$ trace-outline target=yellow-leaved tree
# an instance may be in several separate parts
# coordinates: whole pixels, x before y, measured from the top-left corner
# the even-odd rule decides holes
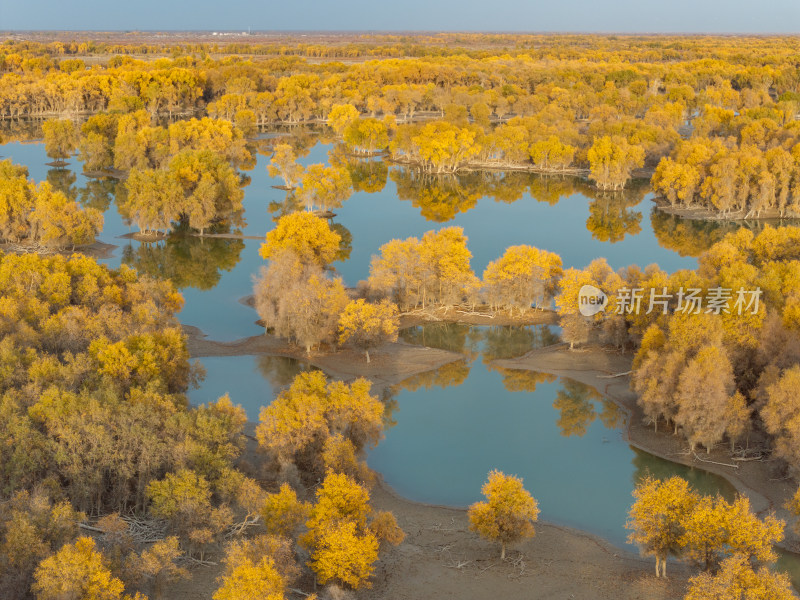
[[[638,484],[633,493],[635,501],[630,510],[626,528],[632,530],[628,537],[629,543],[638,545],[642,554],[654,556],[656,560],[656,577],[666,577],[666,565],[668,556],[679,552],[682,547],[682,538],[684,531],[684,523],[700,499],[698,494],[690,488],[687,481],[679,477],[674,477],[661,481],[648,477]]]
[[[532,160],[536,167],[543,170],[563,170],[570,166],[574,157],[576,151],[575,147],[560,141],[558,137],[554,136],[550,136],[546,139],[540,140],[532,144],[529,149],[529,153]]]
[[[424,304],[424,295],[422,291],[423,272],[419,259],[419,238],[412,237],[405,240],[392,240],[380,247],[380,255],[373,255],[370,267],[370,275],[367,283],[370,290],[377,293],[386,294],[403,308],[409,308],[417,305],[420,301]]]
[[[482,486],[482,492],[487,500],[473,504],[469,509],[468,514],[471,529],[486,539],[501,544],[501,559],[505,559],[507,545],[515,543],[535,535],[534,523],[538,520],[539,510],[537,501],[524,489],[522,479],[515,476],[507,475],[497,470],[489,472],[488,481]]]
[[[214,600],[284,600],[287,589],[297,578],[300,571],[296,562],[293,540],[273,535],[259,535],[255,537],[234,540],[227,545],[223,561],[225,568],[223,575],[218,578],[221,585],[213,596]],[[312,600],[317,596],[310,596]]]
[[[231,510],[226,505],[216,508],[211,505],[211,487],[205,477],[187,469],[181,469],[174,473],[167,473],[164,479],[151,481],[146,490],[151,501],[151,512],[155,517],[168,520],[172,528],[186,545],[190,555],[197,552],[203,559],[205,547],[232,523],[233,517]]]
[[[332,258],[327,249],[313,246],[318,240],[309,239],[306,246],[299,238],[281,240],[290,245],[296,241],[298,251],[305,252],[310,263],[304,263],[291,247],[280,249],[270,256],[270,266],[261,269],[261,276],[254,285],[255,306],[267,333],[287,338],[301,346],[310,354],[312,348],[322,343],[335,343],[339,316],[348,302],[348,297],[341,279],[329,277],[321,264],[314,261]],[[268,243],[262,246],[262,252],[269,247]]]
[[[270,259],[278,255],[283,250],[291,250],[303,264],[314,264],[322,266],[326,265],[334,260],[338,251],[342,236],[332,230],[326,220],[309,213],[298,212],[281,217],[274,229],[267,233],[265,242],[260,248],[259,252],[263,259]]]
[[[423,307],[426,296],[444,306],[451,306],[458,303],[480,285],[469,264],[472,255],[467,246],[468,239],[464,234],[463,228],[455,226],[442,229],[438,232],[430,231],[424,234],[419,246],[419,257],[423,271]]]
[[[705,572],[694,577],[689,580],[690,588],[683,600],[731,600],[735,599],[772,600],[790,600],[796,597],[792,589],[791,582],[787,574],[775,572],[767,566],[762,566],[756,571],[743,555],[735,555],[722,562],[721,567],[716,574]]]
[[[65,159],[72,155],[78,144],[79,138],[79,132],[72,121],[65,119],[63,120],[54,120],[46,121],[42,126],[46,153],[59,164],[63,164]]]
[[[586,269],[566,269],[559,281],[559,292],[555,300],[563,331],[562,336],[563,340],[570,343],[570,350],[577,343],[582,343],[587,341],[593,323],[599,323],[609,318],[608,313],[613,312],[618,290],[623,286],[623,280],[608,264],[604,257],[593,260]],[[592,317],[584,317],[580,312],[579,296],[581,288],[587,284],[598,288],[603,291],[608,298],[608,304],[604,312],[600,312]]]
[[[349,124],[344,133],[344,140],[347,146],[360,153],[371,153],[378,149],[383,149],[389,144],[388,128],[385,122],[374,119],[369,118],[365,119],[358,119]]]
[[[94,540],[88,537],[81,537],[73,543],[64,545],[58,552],[42,561],[35,571],[32,590],[38,600],[62,600],[66,598],[81,600],[117,600],[123,598],[124,586],[121,580],[112,575],[101,552],[97,550]]]
[[[587,155],[590,165],[590,177],[600,189],[609,190],[621,190],[630,178],[633,168],[641,168],[644,164],[645,152],[643,147],[629,144],[625,138],[620,136],[604,136],[596,139],[588,151]]]
[[[312,509],[310,518],[307,523],[308,531],[301,539],[301,543],[312,553],[310,565],[320,582],[337,581],[355,589],[371,586],[369,579],[374,569],[374,563],[378,560],[379,540],[368,526],[368,518],[372,511],[369,505],[369,491],[346,475],[329,472],[317,492],[317,501]]]
[[[301,178],[301,188],[297,196],[305,203],[307,210],[313,210],[315,206],[319,206],[324,210],[329,210],[340,207],[344,201],[348,199],[352,192],[352,182],[347,170],[334,167],[326,167],[322,164],[314,164],[307,167]]]
[[[0,161],[0,240],[8,242],[21,242],[25,244],[45,245],[54,248],[61,248],[91,243],[103,226],[103,214],[94,208],[82,208],[79,203],[69,199],[64,193],[55,189],[46,181],[37,186],[27,178],[27,168],[12,164],[10,160]]]
[[[800,387],[800,366],[796,365],[783,371],[778,379],[766,387],[767,402],[761,409],[761,415],[767,432],[774,436],[775,454],[782,459],[786,460],[792,470],[797,471],[800,466],[800,432],[796,425],[800,416],[800,397],[797,392]]]
[[[384,300],[379,303],[370,303],[361,298],[347,304],[339,319],[339,339],[342,344],[349,342],[365,352],[366,362],[370,362],[369,349],[387,341],[395,341],[397,337],[399,324],[396,305],[388,300]]]
[[[783,539],[784,522],[770,513],[760,520],[751,510],[747,497],[737,496],[731,504],[720,496],[702,496],[692,489],[684,479],[675,476],[661,482],[648,476],[632,492],[636,500],[630,510],[626,527],[632,531],[627,540],[638,545],[643,554],[656,556],[656,576],[666,576],[666,560],[670,553],[700,564],[706,570],[716,567],[724,558],[741,554],[748,562],[770,563],[778,559],[772,546]]]
[[[261,514],[264,525],[268,533],[285,537],[292,537],[298,528],[308,517],[310,507],[308,503],[298,500],[295,490],[287,483],[283,483],[277,493],[269,494],[262,505]]]
[[[150,585],[150,593],[153,600],[160,600],[163,596],[164,584],[170,581],[175,581],[181,578],[189,578],[189,571],[176,565],[176,560],[182,555],[177,537],[171,536],[153,544],[139,555],[133,554],[128,560],[126,567],[131,574],[139,579],[148,581]]]
[[[774,562],[777,558],[773,545],[783,540],[785,523],[770,514],[761,519],[751,512],[749,498],[738,496],[731,504],[720,496],[712,497],[707,496],[701,498],[684,521],[684,532],[681,538],[684,556],[702,566],[707,571],[717,566],[725,558],[735,554],[741,554],[749,561],[764,563]]]
[[[366,462],[358,458],[355,446],[350,440],[345,438],[341,434],[337,433],[326,439],[320,456],[323,467],[326,473],[330,472],[341,473],[347,475],[366,487],[370,487],[374,482],[374,474],[369,468]]]
[[[314,464],[324,447],[324,442],[332,435],[339,434],[353,443],[356,452],[361,452],[364,448],[375,444],[382,436],[384,407],[378,398],[370,394],[371,382],[360,377],[349,385],[338,380],[327,383],[323,373],[318,370],[297,375],[289,389],[285,390],[268,406],[262,409],[256,435],[259,445],[271,452],[281,460],[304,459]]]
[[[327,123],[334,131],[338,135],[342,135],[349,125],[350,125],[359,118],[359,112],[357,108],[351,104],[336,104],[332,106],[327,118]]]
[[[423,126],[411,140],[422,163],[424,169],[437,172],[453,172],[479,153],[482,147],[476,140],[477,135],[476,131],[465,127],[460,127],[444,121],[436,121]]]
[[[267,167],[268,173],[271,177],[276,177],[280,176],[284,181],[284,187],[287,189],[293,189],[304,172],[303,167],[296,162],[297,158],[291,145],[287,144],[277,144],[274,148],[273,155]]]
[[[554,295],[562,270],[562,261],[558,255],[526,245],[508,247],[503,256],[489,264],[483,274],[484,284],[488,302],[494,307],[502,307],[513,312],[514,308],[522,312],[530,308],[534,303],[539,307],[543,307]]]
[[[324,584],[330,581],[338,581],[355,589],[371,587],[370,578],[374,570],[374,564],[378,558],[379,543],[374,533],[368,529],[361,532],[355,522],[347,520],[333,523],[319,533],[312,554],[312,560],[310,564],[320,583]]]
[[[213,595],[213,600],[251,600],[257,598],[261,600],[285,600],[286,584],[285,580],[275,567],[274,560],[266,556],[255,562],[247,557],[221,577],[222,584]]]

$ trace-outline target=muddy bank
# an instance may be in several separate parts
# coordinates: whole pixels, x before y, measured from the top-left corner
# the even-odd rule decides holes
[[[440,308],[412,310],[399,315],[400,329],[431,323],[457,323],[470,325],[493,326],[559,325],[559,316],[555,311],[548,309],[531,309],[521,314],[511,314],[506,311],[493,311],[486,305],[476,307],[472,310],[466,310],[459,308]],[[239,303],[249,307],[255,309],[255,302],[253,294],[238,299]],[[357,297],[358,291],[354,288],[347,288],[351,297]]]
[[[415,503],[400,497],[384,484],[380,483],[372,491],[372,501],[376,508],[394,512],[407,537],[400,546],[388,550],[378,563],[372,589],[359,593],[358,598],[369,599],[389,598],[396,600],[427,598],[469,600],[484,600],[488,598],[570,599],[583,600],[618,599],[644,599],[655,600],[680,598],[685,594],[688,579],[695,571],[686,565],[670,563],[670,579],[658,580],[652,575],[653,561],[616,548],[604,540],[578,530],[542,522],[537,524],[535,537],[509,550],[506,561],[500,561],[498,547],[485,541],[469,530],[466,510]]]
[[[364,354],[350,349],[344,349],[334,353],[313,353],[309,356],[302,350],[284,340],[268,335],[258,335],[230,342],[221,342],[210,340],[196,327],[182,326],[187,338],[187,347],[192,358],[217,356],[270,355],[286,356],[306,362],[325,371],[329,376],[347,381],[359,377],[365,377],[373,381],[378,389],[395,384],[414,375],[438,368],[446,364],[463,359],[463,355],[449,351],[412,345],[400,342],[383,344],[369,351],[371,360],[367,363]]]
[[[74,254],[80,254],[101,260],[111,258],[114,251],[118,246],[105,243],[97,240],[90,244],[76,247],[73,249],[55,249],[44,246],[28,246],[17,244],[0,244],[0,251],[19,254],[34,253],[42,255],[48,255],[59,254],[66,257],[70,257]]]
[[[777,209],[764,209],[757,215],[743,211],[733,211],[723,215],[718,212],[702,206],[671,206],[664,198],[658,198],[653,200],[658,210],[666,214],[673,215],[688,220],[719,222],[745,222],[749,221],[762,222],[777,222],[785,220],[795,220],[800,218],[798,215],[781,215]]]

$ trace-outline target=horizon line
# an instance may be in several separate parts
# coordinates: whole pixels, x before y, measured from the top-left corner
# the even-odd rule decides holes
[[[236,33],[248,36],[268,34],[340,34],[344,35],[361,34],[404,34],[409,35],[454,34],[535,35],[611,35],[634,36],[753,36],[757,37],[774,36],[800,36],[800,31],[788,32],[717,31],[666,31],[662,32],[652,31],[576,30],[499,30],[462,29],[454,30],[434,29],[430,30],[418,29],[355,29],[351,30],[341,29],[262,29],[255,30],[235,29],[176,29],[170,28],[148,29],[135,28],[131,29],[114,28],[94,29],[48,29],[0,29],[0,34],[51,33],[84,33],[91,34],[114,33],[134,34],[141,33]]]

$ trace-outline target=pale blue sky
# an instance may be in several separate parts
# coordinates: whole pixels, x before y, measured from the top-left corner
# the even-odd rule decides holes
[[[0,30],[18,29],[127,30],[245,30],[249,26],[256,30],[330,30],[525,31],[676,32],[747,33],[800,33],[800,0],[409,0],[394,2],[375,0],[290,0],[257,2],[252,0],[76,0],[0,0]]]

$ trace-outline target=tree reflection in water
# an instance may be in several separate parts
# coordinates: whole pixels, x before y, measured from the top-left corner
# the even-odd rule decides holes
[[[454,175],[424,173],[416,169],[400,168],[391,170],[390,177],[396,184],[396,192],[399,199],[411,201],[413,206],[420,209],[420,213],[426,220],[440,223],[452,220],[457,214],[465,212],[475,207],[482,196],[480,177],[461,177]]]
[[[459,386],[465,382],[470,372],[471,366],[466,360],[459,360],[444,365],[436,369],[427,371],[413,376],[404,380],[392,387],[396,392],[400,390],[416,391],[420,389],[430,389],[433,387],[439,387],[444,388],[454,386]]]
[[[73,201],[77,200],[79,191],[74,185],[77,179],[77,176],[74,171],[67,167],[49,168],[46,177],[46,181],[50,184],[54,191],[60,191],[69,199]]]
[[[385,161],[379,158],[356,156],[349,152],[343,144],[338,143],[328,153],[330,165],[347,171],[350,177],[354,192],[376,193],[381,192],[387,183],[388,173],[388,166]]]
[[[430,323],[401,330],[399,334],[401,339],[411,344],[440,349],[463,354],[471,361],[477,356],[477,345],[482,335],[479,329],[474,328],[467,324],[442,322],[440,323]]]
[[[494,370],[502,374],[504,388],[510,392],[524,392],[533,393],[539,384],[546,383],[552,383],[558,378],[556,375],[523,369],[513,369],[494,367]]]
[[[466,358],[434,370],[416,375],[393,387],[393,395],[402,390],[415,390],[462,385],[469,374],[472,362],[479,356],[488,371],[495,371],[502,375],[504,389],[510,392],[534,392],[541,383],[554,383],[558,377],[554,375],[530,370],[499,367],[492,361],[522,356],[531,350],[556,343],[559,338],[547,325],[527,326],[474,326],[450,323],[432,323],[405,329],[400,332],[400,337],[408,343],[438,348],[463,354]],[[615,429],[625,424],[625,413],[616,403],[605,398],[592,387],[567,378],[562,378],[552,407],[561,413],[556,423],[562,436],[584,436],[592,422],[598,419],[607,429]]]
[[[119,184],[118,180],[112,178],[88,179],[86,186],[79,189],[78,200],[84,208],[94,208],[104,213],[110,207],[111,203],[115,196],[117,188]]]
[[[281,389],[289,387],[294,379],[299,373],[317,369],[306,363],[293,358],[269,355],[262,355],[257,357],[257,367],[265,379]]]
[[[738,229],[740,225],[685,219],[664,212],[654,208],[651,214],[651,224],[656,238],[661,246],[674,251],[683,256],[698,256],[723,238],[727,234]]]
[[[602,399],[600,394],[592,388],[574,380],[561,378],[560,382],[562,386],[558,391],[552,407],[559,411],[560,415],[556,423],[562,436],[584,436],[589,426],[597,417],[594,405],[594,401]]]
[[[633,236],[641,232],[642,213],[631,208],[641,204],[648,189],[645,185],[637,184],[625,189],[613,192],[598,190],[592,186],[587,185],[582,187],[581,193],[592,199],[589,206],[590,215],[586,223],[587,229],[592,233],[592,237],[598,241],[614,243],[619,242],[629,235]]]
[[[243,240],[202,237],[179,234],[173,234],[166,239],[153,243],[141,243],[137,246],[129,245],[124,248],[122,262],[134,268],[140,273],[145,273],[154,277],[171,280],[178,289],[191,288],[206,290],[214,288],[219,282],[223,272],[232,270],[240,260],[240,255],[245,245]]]
[[[688,481],[691,486],[702,494],[713,495],[719,492],[727,501],[732,501],[736,494],[736,489],[725,478],[700,469],[687,466],[660,458],[636,448],[632,448],[634,455],[632,462],[634,469],[632,476],[632,482],[634,486],[647,477],[651,477],[661,480],[677,475]]]

